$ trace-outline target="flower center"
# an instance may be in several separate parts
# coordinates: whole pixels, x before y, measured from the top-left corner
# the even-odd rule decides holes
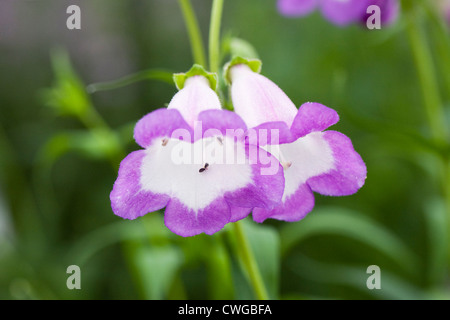
[[[279,147],[278,154],[279,159],[281,166],[282,164],[283,169],[285,170],[289,169],[292,165],[292,161],[288,161],[285,157],[283,153]]]

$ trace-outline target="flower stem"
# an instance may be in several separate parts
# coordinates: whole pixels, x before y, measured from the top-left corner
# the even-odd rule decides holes
[[[413,6],[408,11],[408,17],[409,19],[407,29],[412,52],[413,53],[422,89],[425,110],[433,138],[438,142],[444,142],[447,136],[447,129],[445,125],[445,116],[443,108],[443,104],[440,95],[436,78],[436,73],[431,53],[429,49],[424,31],[421,27],[421,23],[417,16],[418,12]]]
[[[249,243],[245,235],[244,229],[241,222],[233,223],[234,227],[235,235],[237,242],[236,248],[237,248],[239,259],[241,260],[242,264],[246,271],[248,278],[249,276],[250,283],[254,290],[255,296],[260,300],[268,300],[268,296],[267,291],[259,270]]]
[[[163,70],[155,69],[148,69],[150,70],[145,70],[132,74],[123,77],[112,81],[95,83],[91,84],[86,87],[87,92],[91,94],[101,91],[111,90],[123,87],[143,80],[156,80],[167,83],[173,85],[173,72]]]
[[[221,21],[223,9],[224,0],[214,0],[212,6],[210,26],[209,35],[209,52],[210,72],[218,72],[220,64],[220,31]]]
[[[409,40],[414,58],[422,89],[425,110],[429,124],[433,140],[440,146],[445,146],[449,144],[448,130],[443,102],[440,95],[436,72],[431,52],[428,46],[426,35],[421,25],[420,13],[415,2],[405,1],[403,3],[408,18],[407,29]],[[442,177],[441,184],[446,205],[447,223],[447,234],[450,234],[450,163],[447,155],[443,155],[439,160],[439,176]],[[450,246],[447,242],[447,253],[450,264]]]
[[[192,53],[194,59],[194,63],[199,65],[206,66],[205,51],[199,26],[196,16],[191,4],[190,0],[179,0],[179,2],[183,15],[188,33],[190,40]]]

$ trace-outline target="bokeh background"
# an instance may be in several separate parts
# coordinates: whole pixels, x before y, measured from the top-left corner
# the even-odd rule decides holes
[[[125,221],[111,213],[109,197],[121,159],[129,152],[139,148],[132,139],[133,126],[145,113],[166,106],[177,89],[166,81],[145,80],[112,90],[90,93],[85,92],[86,85],[112,80],[151,68],[185,73],[193,64],[187,33],[177,0],[0,0],[0,299],[254,299],[246,277],[235,257],[235,243],[227,228],[213,236],[180,237],[165,229],[162,212],[152,213],[135,221]],[[316,208],[304,220],[294,223],[271,220],[259,225],[249,220],[244,222],[271,299],[446,299],[450,298],[448,232],[450,214],[446,211],[440,162],[448,157],[449,145],[436,145],[430,137],[420,82],[406,29],[408,22],[403,12],[394,25],[371,31],[362,26],[335,27],[317,12],[305,18],[289,19],[277,13],[275,0],[226,0],[221,34],[228,37],[237,37],[251,43],[263,62],[262,73],[279,85],[298,106],[307,101],[320,102],[338,111],[342,120],[333,128],[348,135],[366,163],[369,172],[365,185],[356,195],[334,198],[316,195]],[[431,53],[442,100],[448,117],[450,94],[448,83],[449,34],[444,25],[419,8],[418,19]],[[211,4],[210,0],[192,0],[206,44]],[[68,30],[66,8],[72,4],[80,5],[82,30]],[[369,265],[378,265],[381,270],[381,290],[369,290],[366,285]],[[66,284],[70,264],[81,267],[81,290],[69,290]]]

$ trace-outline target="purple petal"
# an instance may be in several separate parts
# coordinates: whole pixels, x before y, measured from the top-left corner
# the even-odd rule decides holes
[[[185,237],[193,236],[201,233],[205,233],[211,235],[221,230],[230,220],[230,208],[223,198],[219,198],[205,208],[197,211],[190,209],[177,200],[173,198],[166,207],[164,219],[166,227],[178,235]]]
[[[286,221],[291,222],[298,221],[304,218],[308,213],[312,211],[315,202],[313,193],[307,184],[300,185],[295,193],[285,199],[279,206],[272,210],[263,209],[257,208],[254,209],[252,214],[254,221],[261,223],[268,218]]]
[[[367,8],[366,1],[362,0],[321,0],[321,11],[324,17],[331,22],[337,25],[343,26],[360,20],[365,14]]]
[[[291,132],[296,138],[304,136],[312,132],[320,131],[324,131],[329,127],[335,124],[339,121],[339,117],[336,111],[321,104],[317,103],[313,103],[309,102],[304,104],[300,107],[291,127]]]
[[[354,194],[363,186],[366,178],[367,171],[366,166],[358,153],[354,149],[351,140],[342,133],[334,131],[326,131],[324,134],[324,138],[331,147],[334,159],[334,169],[324,174],[308,179],[307,183],[313,191],[326,195],[333,196],[341,196]]]
[[[257,127],[248,129],[246,133],[246,141],[251,144],[262,146],[271,145],[275,145],[292,142],[296,139],[292,134],[288,126],[285,122],[277,121],[272,122],[267,122],[262,124]]]
[[[145,154],[145,150],[139,150],[131,153],[121,162],[117,179],[114,184],[113,189],[110,195],[111,204],[114,214],[126,219],[135,219],[148,213],[164,208],[169,200],[168,196],[164,194],[158,194],[142,190],[140,182],[140,168]]]
[[[442,7],[443,15],[449,27],[450,25],[450,2],[449,0],[445,0],[444,2],[443,0]]]
[[[167,138],[171,137],[173,132],[178,129],[186,130],[192,138],[193,136],[193,132],[191,127],[186,122],[178,110],[162,108],[163,109],[158,109],[146,115],[137,122],[134,131],[134,138],[141,147],[146,148],[150,146],[155,139]]]
[[[278,205],[282,198],[285,180],[282,168],[278,160],[268,152],[260,148],[253,146],[247,146],[247,155],[250,161],[252,170],[252,183],[239,190],[225,194],[225,198],[232,207],[240,207],[251,208],[255,207],[271,209]]]
[[[398,0],[366,0],[367,4],[366,5],[366,9],[372,5],[376,5],[380,8],[381,16],[381,21],[382,25],[388,25],[394,22],[398,18],[399,10],[400,6]],[[362,22],[365,26],[368,18],[372,15],[366,12],[363,16]]]
[[[240,116],[234,112],[226,110],[207,110],[199,113],[198,121],[201,122],[203,137],[205,138],[214,135],[214,131],[220,132],[222,136],[227,135],[227,129],[229,133],[233,131],[237,132],[240,128],[240,132],[244,133],[247,127],[245,123]]]
[[[279,12],[284,15],[290,17],[304,16],[312,12],[317,6],[318,0],[278,0],[277,5]]]
[[[245,218],[251,213],[252,209],[253,208],[235,207],[231,207],[231,213],[230,222],[236,222]]]

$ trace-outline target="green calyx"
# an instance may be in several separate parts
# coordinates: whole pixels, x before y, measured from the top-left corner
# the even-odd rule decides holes
[[[231,79],[229,76],[229,72],[232,67],[239,64],[246,64],[252,71],[256,73],[260,73],[261,72],[262,62],[258,59],[249,59],[243,58],[239,56],[235,56],[233,59],[224,66],[224,77],[227,83],[231,85]]]
[[[185,83],[187,79],[191,77],[201,75],[199,76],[204,76],[209,82],[211,88],[215,91],[217,90],[218,86],[218,77],[216,73],[211,73],[206,71],[203,67],[203,66],[196,64],[193,65],[193,66],[188,72],[184,73],[177,73],[173,75],[173,79],[178,90],[180,90],[184,88]]]

